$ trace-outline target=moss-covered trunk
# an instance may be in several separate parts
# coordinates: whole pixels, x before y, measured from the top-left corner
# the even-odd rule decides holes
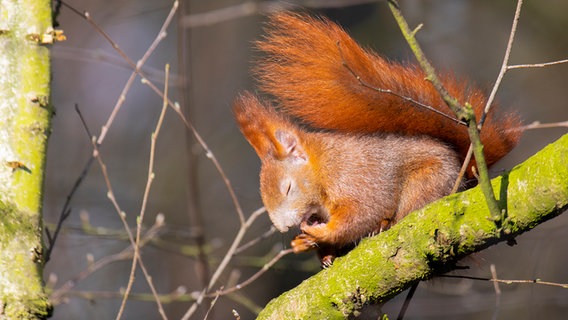
[[[49,0],[0,0],[0,319],[42,319],[48,316],[50,308],[42,283],[42,272],[43,268],[42,253],[43,249],[42,238],[41,208],[46,148],[50,120],[49,95],[49,49],[41,42],[48,42],[51,34],[51,9]]]
[[[375,237],[366,239],[345,257],[338,258],[331,267],[322,271],[269,303],[257,319],[340,319],[349,315],[357,314],[364,305],[388,300],[417,281],[427,279],[436,274],[451,270],[457,260],[467,255],[502,241],[507,241],[568,209],[568,135],[566,135],[520,165],[492,181],[497,198],[508,207],[508,216],[497,222],[492,218],[480,189],[476,188],[444,198],[418,211],[412,213],[391,229]]]

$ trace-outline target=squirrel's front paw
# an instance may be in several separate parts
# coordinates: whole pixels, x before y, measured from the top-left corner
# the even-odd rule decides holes
[[[294,238],[291,243],[292,248],[294,252],[294,253],[298,253],[302,252],[309,251],[317,247],[317,244],[314,238],[308,234],[302,233]]]
[[[322,242],[326,242],[325,241],[329,235],[328,233],[329,231],[327,227],[327,224],[322,223],[314,224],[309,224],[308,222],[304,221],[303,221],[300,226],[300,230],[304,233],[310,236],[315,240],[313,241]]]

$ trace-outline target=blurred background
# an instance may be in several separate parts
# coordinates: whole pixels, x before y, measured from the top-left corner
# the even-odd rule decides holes
[[[246,216],[262,206],[258,190],[259,159],[237,129],[229,108],[237,92],[255,87],[249,71],[255,54],[251,43],[260,36],[266,12],[278,6],[303,5],[315,14],[324,14],[345,27],[362,44],[395,61],[414,61],[385,1],[211,1],[182,1],[166,36],[142,69],[156,86],[163,89],[165,63],[171,64],[169,95],[181,108],[214,154],[228,177]],[[157,142],[155,175],[143,224],[149,229],[160,212],[165,218],[165,224],[143,249],[141,255],[159,293],[173,300],[163,305],[169,319],[179,319],[191,305],[191,293],[199,291],[225,254],[240,226],[232,199],[218,171],[175,112],[168,110]],[[92,146],[74,106],[78,106],[92,134],[99,136],[133,70],[85,19],[63,6],[57,19],[68,40],[53,46],[52,100],[56,111],[49,145],[44,210],[46,226],[53,230],[74,184],[92,154]],[[120,292],[127,285],[132,259],[118,259],[95,271],[87,269],[129,247],[121,219],[106,195],[108,191],[100,166],[95,162],[70,201],[71,211],[44,272],[47,283],[61,298],[54,311],[54,319],[114,319],[120,306]],[[489,92],[499,72],[515,9],[516,1],[401,0],[401,7],[411,26],[424,25],[417,36],[430,60],[441,70],[451,70],[472,80]],[[564,289],[531,284],[503,285],[498,309],[493,283],[472,280],[436,278],[420,285],[407,313],[407,319],[561,319],[568,313],[568,292]],[[151,134],[155,129],[163,100],[137,77],[100,148],[117,201],[132,228],[140,211],[148,174]],[[470,268],[453,274],[491,278],[489,266],[494,263],[499,279],[537,279],[568,284],[567,218],[564,214],[517,238],[517,246],[499,244],[460,262]],[[140,59],[153,41],[172,6],[172,1],[140,0],[101,1],[70,0],[66,3],[91,16],[134,62]],[[497,99],[505,108],[516,108],[526,123],[568,121],[568,64],[544,68],[512,70],[506,74]],[[511,57],[511,64],[537,63],[568,58],[568,2],[560,0],[529,1],[524,5]],[[209,319],[232,319],[232,309],[248,320],[270,300],[320,270],[315,254],[286,256],[251,286],[218,300]],[[285,234],[274,234],[235,256],[215,288],[241,282],[254,273],[282,248],[287,248],[296,231]],[[494,174],[518,164],[566,132],[566,128],[529,130],[514,151],[492,168]],[[143,274],[137,270],[133,299],[127,302],[124,319],[160,319]],[[272,226],[265,214],[247,231],[244,242],[260,237]],[[382,307],[394,319],[404,300],[404,293]],[[203,319],[206,308],[193,315],[197,319]]]

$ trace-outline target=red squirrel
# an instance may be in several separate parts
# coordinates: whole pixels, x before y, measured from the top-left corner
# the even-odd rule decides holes
[[[290,12],[271,15],[264,38],[256,44],[264,55],[255,68],[261,89],[275,98],[281,109],[276,110],[250,93],[244,93],[235,100],[233,110],[241,131],[261,159],[260,188],[263,202],[275,227],[282,233],[299,224],[301,233],[290,243],[295,253],[317,249],[323,265],[329,265],[337,255],[350,248],[362,238],[385,230],[411,212],[450,193],[470,144],[466,126],[417,104],[427,105],[449,116],[451,112],[419,67],[390,62],[371,51],[363,49],[339,26],[326,19]],[[487,162],[490,166],[510,151],[519,140],[520,117],[513,113],[500,113],[494,105],[480,133]],[[446,73],[441,78],[446,88],[460,103],[470,102],[479,118],[487,100],[481,91]],[[298,125],[291,116],[304,124]]]

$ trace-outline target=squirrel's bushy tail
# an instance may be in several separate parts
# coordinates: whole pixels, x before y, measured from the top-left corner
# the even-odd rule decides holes
[[[257,47],[266,54],[259,62],[255,71],[259,79],[261,89],[275,97],[286,112],[315,127],[340,131],[369,133],[378,132],[390,132],[411,135],[429,135],[453,145],[463,158],[470,144],[466,127],[456,122],[419,105],[427,105],[449,116],[455,117],[418,66],[404,65],[388,61],[371,51],[363,49],[340,27],[324,18],[316,18],[297,13],[283,13],[273,15],[266,29],[267,36],[257,43]],[[520,119],[515,113],[501,113],[493,107],[481,132],[481,136],[488,166],[495,162],[511,150],[520,138]],[[441,78],[447,90],[461,103],[468,102],[474,107],[478,120],[488,98],[478,89],[472,87],[450,75],[443,75]]]

